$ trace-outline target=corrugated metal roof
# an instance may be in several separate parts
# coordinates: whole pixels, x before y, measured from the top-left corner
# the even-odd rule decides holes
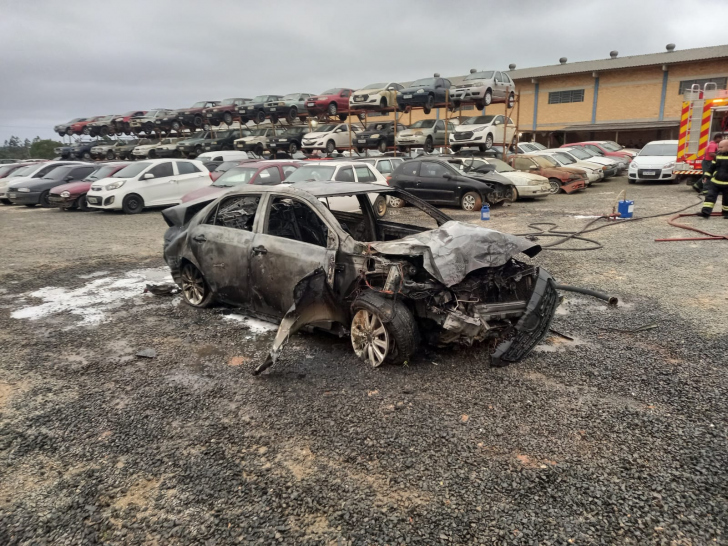
[[[507,73],[515,80],[589,72],[657,65],[722,58],[728,58],[728,44],[709,47],[686,49],[647,54],[569,63],[513,70]]]
[[[584,124],[567,126],[562,129],[555,129],[554,131],[572,132],[589,131],[637,130],[642,129],[651,129],[679,127],[679,120],[667,120],[665,121],[624,122],[605,122],[593,124]]]

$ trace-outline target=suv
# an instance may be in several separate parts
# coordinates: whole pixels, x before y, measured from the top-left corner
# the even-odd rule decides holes
[[[204,146],[203,142],[210,136],[210,132],[205,130],[198,130],[193,134],[177,143],[177,150],[182,157],[196,156],[204,152]]]
[[[306,102],[313,95],[309,93],[293,93],[281,97],[279,100],[266,102],[264,108],[264,112],[270,119],[272,123],[276,123],[282,117],[289,123],[293,123],[298,119],[303,122],[307,117]]]
[[[397,83],[392,82],[388,83],[379,83],[371,84],[359,90],[352,92],[349,103],[350,109],[382,109],[390,107],[397,107],[397,99],[396,101],[397,92],[401,91],[404,87]]]
[[[409,128],[397,133],[396,144],[400,152],[407,152],[409,147],[422,147],[426,153],[432,152],[435,146],[441,146],[446,144],[445,133],[446,126],[444,120],[424,119],[413,123]],[[447,128],[448,134],[452,134],[455,130],[455,126],[452,122],[448,122]]]
[[[397,102],[400,109],[405,110],[414,107],[421,106],[425,114],[429,114],[433,108],[444,106],[446,102],[446,93],[451,87],[451,82],[435,73],[434,77],[417,80],[401,91],[397,96]]]
[[[97,141],[90,151],[91,158],[99,160],[103,159],[112,160],[116,158],[116,148],[125,144],[125,142],[121,140],[113,141],[105,141]]]
[[[132,134],[130,125],[130,121],[132,117],[140,117],[144,116],[148,112],[144,111],[129,111],[113,119],[110,125],[114,130],[116,134]]]
[[[350,107],[348,102],[354,90],[343,88],[334,88],[325,91],[315,96],[310,97],[306,103],[306,107],[309,115],[314,116],[322,115],[334,116],[338,115],[340,120],[343,121],[348,117]]]
[[[223,100],[219,105],[205,109],[204,114],[205,122],[213,126],[219,126],[222,122],[229,126],[233,124],[234,118],[238,118],[237,109],[240,107],[250,102],[252,99],[244,98],[229,98]]]
[[[453,109],[459,108],[462,103],[475,103],[476,108],[480,110],[494,102],[507,102],[510,109],[515,101],[515,85],[506,72],[496,71],[483,71],[479,72],[473,69],[468,76],[464,78],[462,83],[455,86],[450,93]]]
[[[351,129],[352,135],[349,134],[349,125],[345,123],[330,123],[328,124],[320,124],[311,132],[305,135],[302,140],[302,151],[305,153],[311,153],[314,149],[323,150],[330,154],[339,149],[348,148],[356,143],[359,134],[362,130],[362,126],[352,124]]]
[[[158,145],[150,149],[149,150],[147,156],[150,158],[167,158],[175,156],[177,149],[177,144],[183,139],[179,137],[175,137],[169,138],[169,137],[160,141]]]
[[[287,128],[283,133],[268,139],[268,146],[272,152],[280,151],[284,151],[292,155],[302,148],[302,139],[311,129],[307,126],[296,126]]]
[[[113,119],[118,115],[109,115],[100,118],[97,120],[87,124],[83,131],[84,134],[94,137],[99,136],[106,136],[110,134],[114,134],[116,130],[112,127]]]
[[[172,111],[169,116],[162,120],[172,130],[179,131],[183,125],[189,127],[202,128],[205,123],[205,110],[220,105],[220,101],[199,101],[189,107]]]
[[[386,153],[389,147],[393,147],[395,138],[394,121],[380,122],[370,124],[367,128],[359,133],[354,143],[358,152],[362,152],[366,149],[377,149],[382,153]],[[397,124],[397,134],[407,129],[407,127],[401,124]]]
[[[104,140],[95,140],[93,141],[79,141],[74,144],[71,148],[71,156],[79,159],[90,160],[92,159],[91,150],[94,147],[100,144],[108,142]]]
[[[214,151],[227,150],[225,151],[233,150],[234,144],[237,138],[240,138],[240,128],[230,129],[211,133],[209,137],[201,143],[205,151],[205,152]]]
[[[260,95],[255,97],[249,102],[237,108],[241,124],[245,124],[252,120],[258,123],[262,123],[266,118],[265,103],[282,100],[282,95]]]
[[[453,133],[449,133],[449,143],[453,152],[458,152],[462,147],[477,146],[480,151],[491,149],[494,143],[501,144],[505,141],[509,144],[515,135],[516,127],[512,120],[501,115],[482,115],[465,118]]]
[[[241,151],[251,151],[260,157],[265,150],[269,148],[269,139],[275,137],[275,130],[272,126],[266,128],[260,128],[252,130],[249,135],[235,140],[234,145],[235,149]]]
[[[143,131],[145,134],[149,135],[158,130],[168,126],[168,121],[173,111],[166,109],[158,109],[146,112],[143,116],[135,116],[130,119],[130,130],[136,134]]]
[[[135,147],[139,145],[149,143],[149,139],[131,139],[118,144],[114,149],[116,156],[116,158],[121,160],[128,159],[133,159],[133,155],[132,153]]]

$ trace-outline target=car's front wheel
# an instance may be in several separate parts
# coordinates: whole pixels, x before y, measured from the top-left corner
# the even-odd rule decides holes
[[[188,305],[199,308],[209,307],[211,305],[213,298],[212,292],[199,269],[191,263],[185,263],[181,271],[181,286],[183,298]]]
[[[491,89],[487,89],[484,96],[484,106],[489,106],[492,102],[492,93]]]
[[[297,107],[294,106],[289,109],[286,116],[286,120],[290,123],[294,123],[295,122],[298,115]]]
[[[80,211],[85,212],[89,211],[89,209],[86,195],[85,194],[80,196],[77,200],[75,205],[76,209]]]
[[[329,116],[336,116],[338,112],[338,108],[337,104],[332,102],[328,107],[327,111]]]
[[[478,193],[474,192],[467,192],[462,196],[461,201],[461,208],[465,211],[473,211],[481,208],[482,204],[482,198]]]
[[[512,186],[506,198],[506,200],[512,203],[517,201],[519,195],[518,194],[517,188],[514,186]]]
[[[433,95],[428,95],[425,104],[423,108],[423,112],[428,115],[432,110],[433,109],[435,104],[435,100]]]
[[[433,141],[431,136],[428,136],[424,144],[423,149],[426,153],[430,153],[434,150]]]
[[[462,148],[462,146],[460,145],[451,145],[451,150],[456,153],[460,151]]]
[[[125,214],[138,214],[143,210],[144,206],[144,202],[142,197],[136,194],[130,194],[125,196],[122,203],[122,209]]]
[[[560,181],[556,178],[550,178],[548,179],[549,183],[549,189],[550,193],[555,194],[559,193],[561,190],[561,186]]]
[[[197,115],[194,118],[193,122],[195,127],[200,128],[203,126],[203,120],[201,116]]]
[[[386,153],[388,148],[387,143],[385,139],[383,139],[379,141],[378,146],[378,150],[382,153]]]
[[[108,150],[106,154],[106,159],[110,161],[115,159],[115,155],[113,151],[112,150]]]
[[[84,160],[90,161],[92,158],[90,152],[86,151],[88,152],[84,152],[82,156]]]
[[[44,190],[41,194],[39,198],[39,204],[44,208],[50,208],[51,204],[49,200],[49,190]]]
[[[290,142],[288,147],[288,151],[290,155],[291,155],[295,154],[298,150],[298,146],[296,142]]]
[[[334,141],[333,140],[329,140],[326,144],[326,149],[327,153],[331,154],[332,153],[336,150],[336,146]]]
[[[233,117],[231,113],[227,112],[226,111],[223,115],[223,120],[225,124],[229,126],[232,125],[233,121]]]
[[[513,92],[512,91],[509,95],[507,103],[508,107],[509,108],[513,108],[515,103],[515,96]]]
[[[485,144],[485,149],[488,150],[492,148],[493,144],[493,136],[492,134],[488,134],[486,137]]]
[[[176,120],[171,123],[171,129],[175,131],[179,131],[181,128],[181,123],[178,121]]]

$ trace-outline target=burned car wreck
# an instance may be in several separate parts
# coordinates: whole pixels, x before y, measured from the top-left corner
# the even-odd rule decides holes
[[[165,235],[164,257],[188,305],[205,308],[215,300],[246,309],[255,316],[281,322],[269,356],[255,369],[257,374],[275,362],[288,337],[303,327],[318,327],[340,335],[350,335],[355,354],[373,366],[407,361],[423,341],[438,346],[482,342],[490,349],[492,366],[521,360],[547,333],[560,298],[552,278],[544,269],[514,259],[518,253],[534,257],[542,248],[527,239],[456,221],[407,192],[392,187],[360,183],[314,182],[288,185],[246,187],[210,201],[195,201],[164,210],[163,215],[169,227]],[[378,218],[370,204],[375,193],[405,200],[411,207]]]

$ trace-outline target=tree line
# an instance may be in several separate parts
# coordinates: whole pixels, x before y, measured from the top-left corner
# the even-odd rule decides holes
[[[32,141],[29,139],[22,140],[16,136],[12,136],[6,140],[0,148],[0,159],[52,159],[56,157],[55,148],[64,145],[60,142],[49,139],[42,139],[37,135]]]

